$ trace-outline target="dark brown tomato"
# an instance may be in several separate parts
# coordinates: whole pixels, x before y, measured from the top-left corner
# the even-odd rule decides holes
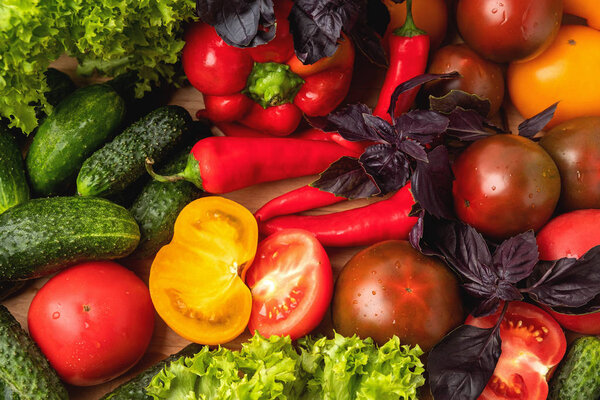
[[[458,217],[492,239],[505,239],[530,229],[537,230],[547,222],[555,210],[560,194],[560,177],[556,165],[548,154],[542,147],[530,140],[516,135],[500,134],[476,141],[467,148],[457,159],[452,168],[456,178],[453,184],[454,207]]]
[[[461,74],[462,78],[437,81],[426,85],[425,90],[426,94],[440,97],[453,90],[460,90],[477,95],[490,101],[491,105],[489,116],[493,115],[500,109],[504,96],[504,80],[502,68],[497,64],[482,58],[465,44],[444,46],[434,54],[428,72],[438,74],[457,71]]]
[[[557,165],[560,173],[562,186],[559,204],[563,210],[568,211],[580,209],[600,209],[600,117],[582,117],[568,121],[557,126],[547,133],[539,143],[551,156]]]
[[[411,247],[407,241],[393,241],[381,242],[359,252],[347,263],[339,276],[335,286],[332,309],[334,328],[340,333],[347,336],[356,334],[362,338],[370,337],[382,345],[394,335],[398,336],[403,344],[420,345],[424,351],[428,351],[446,334],[461,323],[464,316],[457,280],[451,271],[440,261],[423,255]]]
[[[563,0],[459,0],[457,7],[457,23],[460,33],[467,44],[486,59],[501,63],[534,58],[550,45],[557,33],[561,23],[563,11]]]

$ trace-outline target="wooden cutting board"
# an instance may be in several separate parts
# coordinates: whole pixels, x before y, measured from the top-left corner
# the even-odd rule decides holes
[[[152,341],[145,355],[135,367],[123,376],[105,384],[85,388],[68,386],[71,400],[88,400],[99,399],[101,396],[156,362],[177,351],[189,343],[175,333],[157,316]],[[313,181],[315,177],[300,178],[258,185],[224,195],[254,212],[269,200],[290,190],[297,188]],[[376,101],[378,91],[383,81],[385,72],[359,57],[356,66],[351,90],[345,103],[362,102],[373,107]],[[48,279],[39,279],[31,283],[21,294],[3,303],[15,316],[25,329],[27,329],[26,317],[29,306],[34,295]],[[168,103],[183,106],[193,115],[203,107],[202,94],[192,87],[186,87],[176,91]],[[335,278],[344,265],[360,248],[355,248],[327,249]],[[103,80],[98,78],[84,79],[75,75],[76,60],[61,56],[52,66],[70,74],[79,86]],[[130,268],[147,283],[152,259],[140,261],[121,260],[120,263]],[[362,199],[339,204],[311,211],[310,214],[322,214],[365,205],[378,200],[366,200]],[[509,103],[505,101],[508,125],[514,133],[522,118]],[[331,332],[331,317],[328,312],[317,331],[324,333]],[[241,343],[251,336],[246,332],[225,346],[234,349],[239,348]]]

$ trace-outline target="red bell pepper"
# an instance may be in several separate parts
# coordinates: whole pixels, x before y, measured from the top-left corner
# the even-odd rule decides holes
[[[192,24],[185,37],[186,42],[182,55],[183,68],[191,84],[204,94],[205,108],[197,112],[198,117],[208,119],[214,122],[230,122],[237,121],[248,127],[274,135],[283,136],[290,134],[297,128],[303,113],[309,116],[323,116],[328,114],[340,104],[348,92],[352,76],[355,52],[350,39],[344,35],[335,54],[310,65],[303,65],[295,55],[287,18],[293,5],[292,0],[275,0],[275,13],[277,24],[275,38],[267,44],[245,49],[229,46],[217,34],[215,29],[209,25],[199,22]]]

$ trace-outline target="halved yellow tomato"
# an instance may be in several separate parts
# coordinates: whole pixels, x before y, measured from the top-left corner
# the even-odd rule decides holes
[[[214,196],[199,199],[191,203],[182,210],[176,221],[173,241],[159,251],[151,267],[149,285],[152,301],[158,313],[168,326],[185,339],[201,344],[214,345],[229,342],[243,332],[247,325],[251,313],[252,301],[251,292],[244,283],[244,276],[255,256],[258,240],[258,230],[255,218],[248,210],[239,204],[221,197]]]

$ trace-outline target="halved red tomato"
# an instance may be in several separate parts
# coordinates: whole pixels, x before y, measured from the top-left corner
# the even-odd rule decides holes
[[[250,332],[258,331],[262,335],[268,337],[272,335],[289,335],[293,340],[309,333],[321,322],[330,303],[333,290],[333,281],[331,265],[325,250],[311,232],[297,229],[290,229],[278,232],[268,237],[259,244],[255,260],[246,274],[246,282],[252,293],[252,309],[249,325]]]
[[[484,400],[546,400],[548,393],[548,387],[547,380],[551,375],[555,366],[560,362],[566,352],[566,338],[559,324],[547,313],[541,309],[528,303],[518,302],[511,302],[503,319],[500,326],[500,334],[502,341],[502,353],[493,375],[479,399]],[[465,324],[487,329],[494,326],[501,312],[500,307],[497,312],[490,316],[480,318],[468,317]]]

